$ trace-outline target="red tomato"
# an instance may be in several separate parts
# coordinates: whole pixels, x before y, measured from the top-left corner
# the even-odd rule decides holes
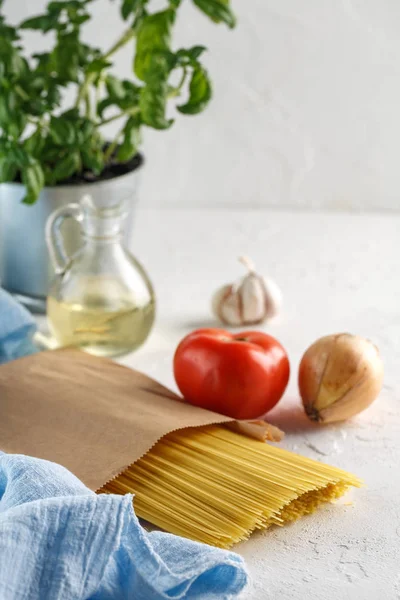
[[[191,333],[180,342],[174,357],[174,373],[177,384],[184,398],[192,404],[238,419],[254,419],[263,415],[277,403],[283,394],[289,380],[290,366],[286,351],[276,339],[264,333],[251,331],[233,334],[221,329],[200,329]]]

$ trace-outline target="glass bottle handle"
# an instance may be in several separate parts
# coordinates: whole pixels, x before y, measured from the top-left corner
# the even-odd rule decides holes
[[[70,259],[65,249],[61,229],[63,222],[70,217],[79,223],[81,223],[83,219],[83,214],[79,204],[72,203],[55,210],[48,218],[46,224],[45,233],[46,241],[51,261],[56,274],[62,274],[68,266]]]

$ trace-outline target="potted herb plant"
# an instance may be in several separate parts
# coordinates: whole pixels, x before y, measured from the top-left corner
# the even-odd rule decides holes
[[[3,286],[40,309],[47,292],[50,273],[44,238],[45,221],[52,211],[64,204],[78,201],[87,190],[102,195],[129,193],[132,197],[136,187],[137,172],[143,161],[139,152],[142,129],[146,126],[161,130],[168,129],[174,122],[171,112],[193,115],[203,111],[211,97],[211,83],[201,60],[205,48],[200,45],[177,49],[173,47],[172,34],[181,0],[166,0],[165,9],[153,12],[150,0],[120,0],[119,9],[126,25],[118,40],[106,51],[82,42],[81,28],[90,18],[90,3],[96,0],[56,0],[49,3],[44,14],[30,18],[15,26],[8,24],[1,12],[4,0],[0,0],[0,281]],[[235,22],[228,0],[192,0],[196,7],[213,21],[233,27]],[[55,43],[50,51],[27,56],[21,43],[21,33],[25,30],[35,30],[43,34],[53,32]],[[123,80],[112,73],[112,57],[124,46],[130,46],[134,54],[132,76]],[[114,140],[104,140],[101,127],[114,121],[119,123]],[[72,225],[66,233],[67,248],[73,252],[78,242]],[[75,89],[75,97],[71,106],[65,108],[63,98],[66,87]]]

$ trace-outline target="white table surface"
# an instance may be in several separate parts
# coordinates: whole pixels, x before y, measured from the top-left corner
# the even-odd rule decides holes
[[[276,599],[285,600],[365,599],[394,600],[400,597],[400,215],[357,215],[328,213],[272,211],[153,210],[139,209],[137,215],[132,247],[135,255],[147,268],[157,291],[158,317],[154,331],[143,348],[119,362],[141,370],[174,388],[171,364],[174,350],[179,339],[194,328],[215,325],[209,307],[211,294],[219,285],[233,280],[243,272],[236,259],[242,252],[253,258],[262,272],[276,279],[283,292],[284,304],[280,320],[263,328],[282,342],[289,352],[292,370],[291,380],[285,396],[270,415],[270,420],[286,432],[284,447],[353,472],[365,480],[366,487],[349,493],[345,499],[289,526],[256,534],[235,548],[246,560],[254,582],[244,598],[256,600]],[[300,407],[296,381],[299,360],[305,348],[322,335],[343,331],[355,333],[371,338],[380,348],[385,364],[385,387],[375,404],[352,421],[338,426],[321,427],[308,423]]]

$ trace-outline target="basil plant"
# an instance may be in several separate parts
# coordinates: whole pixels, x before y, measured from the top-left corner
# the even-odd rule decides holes
[[[73,178],[99,178],[110,166],[128,163],[138,153],[143,126],[161,130],[169,128],[173,123],[170,105],[184,115],[196,115],[207,106],[212,94],[210,79],[202,63],[205,47],[201,45],[175,49],[172,40],[174,26],[182,1],[192,1],[199,11],[216,23],[223,23],[232,28],[235,24],[235,18],[229,6],[229,0],[168,0],[163,10],[154,11],[151,0],[119,0],[119,10],[126,25],[119,38],[105,51],[82,41],[82,26],[91,19],[90,5],[97,0],[58,0],[49,2],[44,13],[25,20],[15,26],[6,21],[3,11],[4,0],[0,0],[0,182],[22,181],[26,189],[25,204],[35,203],[43,186],[69,181]],[[43,35],[52,34],[54,44],[51,50],[27,56],[21,41],[23,30],[35,30]],[[117,77],[113,72],[113,55],[126,45],[132,49],[132,73],[126,78]],[[101,127],[114,121],[118,122],[118,131],[113,141],[105,141]],[[66,109],[62,98],[67,87],[75,93],[72,105]],[[109,7],[117,9],[116,0]]]

